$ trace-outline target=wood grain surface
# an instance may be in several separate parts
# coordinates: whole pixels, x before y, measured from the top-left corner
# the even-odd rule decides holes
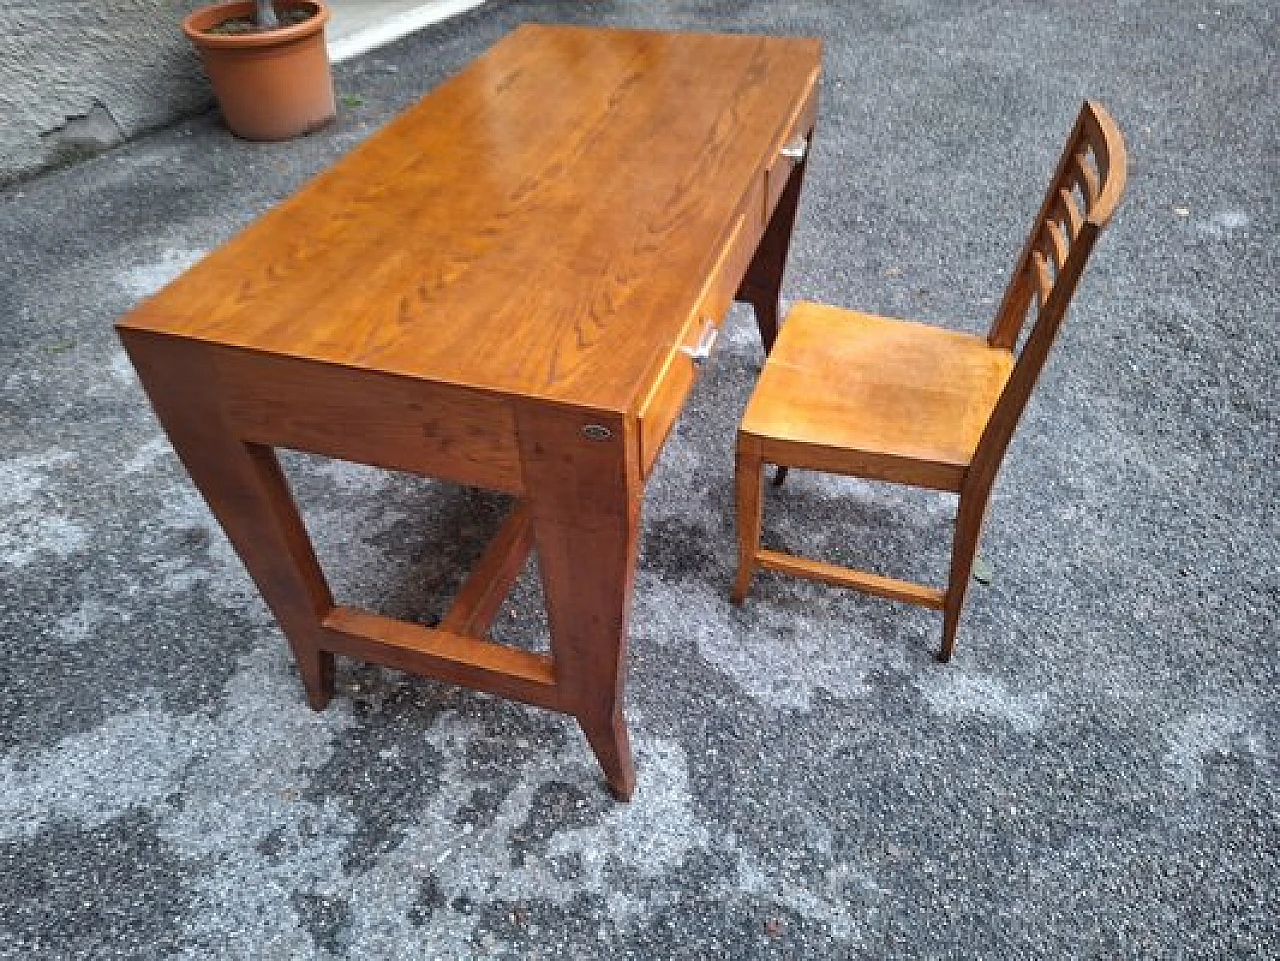
[[[820,43],[810,39],[684,34],[526,25],[125,318],[120,326],[599,409],[635,413],[688,320],[742,200],[761,186],[788,125],[811,99],[819,67]]]

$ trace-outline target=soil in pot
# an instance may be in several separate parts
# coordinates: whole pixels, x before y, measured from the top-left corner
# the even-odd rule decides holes
[[[208,28],[205,32],[218,35],[240,35],[267,32],[271,30],[277,30],[303,22],[315,15],[315,11],[310,9],[292,8],[278,14],[279,26],[265,29],[257,26],[252,16],[241,16],[228,19],[214,26]]]

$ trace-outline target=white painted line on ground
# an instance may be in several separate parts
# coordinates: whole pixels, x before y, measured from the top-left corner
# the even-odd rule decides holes
[[[341,62],[392,42],[432,24],[463,14],[481,5],[485,0],[436,0],[397,15],[347,36],[330,40],[327,46],[331,62]]]

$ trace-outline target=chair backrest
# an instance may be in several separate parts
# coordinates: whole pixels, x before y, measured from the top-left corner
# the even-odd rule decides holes
[[[1126,152],[1121,132],[1105,109],[1095,101],[1084,102],[987,338],[992,346],[1015,350],[1034,300],[1037,305],[1035,319],[977,448],[966,486],[989,487],[1059,329],[1079,279],[1100,232],[1108,224],[1124,190],[1126,178]]]

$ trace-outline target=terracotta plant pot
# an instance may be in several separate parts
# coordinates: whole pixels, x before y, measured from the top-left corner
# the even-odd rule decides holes
[[[239,34],[218,34],[207,31],[229,19],[252,16],[255,4],[249,0],[216,4],[196,10],[183,21],[183,30],[199,50],[228,128],[239,137],[257,141],[283,140],[316,129],[332,119],[337,111],[323,29],[331,14],[322,0],[285,0],[277,5],[278,10],[309,8],[316,12],[302,23],[262,32]]]

